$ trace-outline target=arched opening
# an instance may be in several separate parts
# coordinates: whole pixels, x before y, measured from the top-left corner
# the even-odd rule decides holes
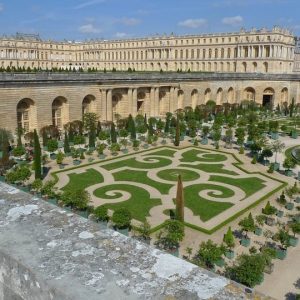
[[[183,90],[179,90],[178,93],[178,109],[183,109],[184,107],[184,94]]]
[[[52,103],[52,122],[53,126],[55,126],[60,129],[62,129],[64,124],[68,122],[68,113],[67,102],[66,98],[60,96],[60,97],[55,98],[53,102]]]
[[[255,101],[255,96],[256,92],[255,91],[252,87],[249,87],[245,89],[244,92],[244,100],[253,101]]]
[[[268,73],[268,64],[269,63],[265,62],[263,64],[263,69],[265,73]]]
[[[244,62],[242,64],[242,70],[245,74],[247,71],[247,64],[248,63]]]
[[[27,98],[20,100],[17,106],[17,124],[18,128],[21,128],[25,130],[25,132],[29,132],[36,128],[36,116],[34,112],[35,105],[33,100],[28,98]]]
[[[167,100],[167,95],[168,95],[166,91],[164,90],[163,90],[159,92],[159,115],[164,115],[168,110],[169,112],[169,107],[168,103],[169,104]]]
[[[228,99],[228,103],[232,104],[233,102],[234,104],[234,91],[232,87],[228,89],[227,98]]]
[[[257,72],[257,63],[255,62],[253,62],[253,72]]]
[[[118,116],[120,109],[119,110],[120,106],[120,102],[121,102],[123,97],[122,94],[118,93],[112,95],[112,119],[114,120]]]
[[[287,88],[283,88],[281,92],[281,104],[288,103],[288,90]]]
[[[139,92],[137,95],[137,112],[138,114],[142,114],[143,116],[144,112],[144,102],[146,98],[146,94],[143,92]]]
[[[196,89],[194,89],[191,94],[192,106],[193,110],[198,104],[198,90]]]
[[[263,107],[268,107],[266,108],[272,109],[273,105],[275,91],[271,88],[268,88],[264,90],[263,95],[263,99],[262,103]]]
[[[95,96],[91,95],[86,95],[88,96],[85,96],[82,102],[82,116],[86,113],[94,113],[96,112],[95,103]]]
[[[212,100],[211,97],[211,89],[209,88],[205,90],[204,97],[205,103],[210,100]]]
[[[222,105],[223,101],[223,90],[224,89],[220,88],[217,90],[217,94],[216,103],[218,105]]]

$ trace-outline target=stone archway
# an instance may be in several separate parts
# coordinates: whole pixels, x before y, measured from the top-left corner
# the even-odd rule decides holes
[[[85,96],[82,102],[82,116],[86,113],[96,113],[96,105],[95,100],[96,100],[95,96],[91,95],[86,95],[88,96]]]
[[[244,97],[243,97],[244,99],[242,100],[255,101],[255,97],[256,93],[254,89],[255,88],[250,87],[247,87],[244,91]]]
[[[288,88],[283,88],[281,91],[281,104],[285,104],[284,103],[288,104],[289,100],[288,102]]]
[[[112,121],[114,121],[120,114],[121,116],[120,110],[120,106],[123,96],[121,93],[114,93],[112,96]]]
[[[191,94],[191,98],[192,102],[191,100],[192,104],[192,108],[195,109],[195,108],[198,104],[198,90],[196,89],[194,89]]]
[[[211,98],[211,90],[212,89],[208,88],[205,90],[204,97],[205,102],[206,104],[209,100],[213,100]]]
[[[142,116],[145,112],[145,102],[146,96],[145,92],[139,92],[137,95],[137,112],[138,114],[142,114]]]
[[[176,108],[180,109],[183,109],[184,107],[184,94],[183,90],[179,90],[177,95],[178,97],[178,107]]]
[[[68,123],[69,121],[69,114],[68,110],[67,99],[63,97],[59,96],[60,97],[56,97],[52,103],[52,125],[58,127],[56,128],[62,129],[64,124]]]
[[[228,103],[230,103],[230,104],[234,103],[234,89],[231,87],[228,89],[227,96]]]
[[[28,98],[24,98],[18,102],[16,109],[17,115],[17,124],[18,128],[21,128],[25,130],[25,132],[29,132],[37,128],[37,118],[35,102],[32,99]]]
[[[223,89],[221,88],[220,87],[217,91],[216,104],[218,105],[222,105],[223,103]]]
[[[273,107],[274,102],[274,98],[275,92],[273,88],[268,88],[264,90],[263,95],[262,103],[263,107],[266,107],[270,109]]]

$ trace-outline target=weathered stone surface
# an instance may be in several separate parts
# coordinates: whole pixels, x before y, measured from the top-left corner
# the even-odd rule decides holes
[[[41,299],[46,300],[55,299],[60,300],[69,299],[76,300],[87,299],[91,300],[108,299],[247,299],[244,288],[224,278],[199,268],[187,262],[167,254],[110,230],[100,230],[98,225],[74,214],[69,214],[61,209],[13,188],[0,182],[0,299],[8,300],[15,299],[34,300]]]

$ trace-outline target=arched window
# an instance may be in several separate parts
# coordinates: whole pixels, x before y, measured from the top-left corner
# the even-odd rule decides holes
[[[22,99],[17,105],[17,124],[18,128],[21,128],[28,132],[35,128],[34,120],[33,109],[34,105],[34,101],[28,98],[24,99]]]

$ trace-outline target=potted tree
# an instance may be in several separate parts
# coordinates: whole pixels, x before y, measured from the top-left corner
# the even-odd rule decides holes
[[[40,193],[43,186],[43,182],[42,180],[38,178],[39,179],[35,179],[32,183],[31,186],[31,190],[34,194],[36,193]]]
[[[279,140],[277,140],[272,143],[270,148],[275,154],[274,171],[275,171],[279,170],[280,166],[280,165],[277,161],[277,154],[282,152],[284,150],[285,146],[286,145]]]
[[[201,144],[203,145],[207,145],[208,143],[208,137],[207,139],[210,129],[208,126],[203,126],[202,129],[202,135]]]
[[[278,204],[282,207],[284,207],[287,203],[286,197],[284,192],[283,190],[281,194],[277,199]],[[278,218],[279,216],[280,218],[283,217],[284,213],[283,210],[278,210],[276,214]]]
[[[293,222],[289,224],[289,226],[293,233],[293,236],[290,236],[289,243],[290,246],[296,247],[298,244],[298,238],[295,236],[298,234],[300,234],[300,223],[298,222]]]
[[[107,207],[103,206],[97,206],[99,207],[95,208],[93,213],[95,218],[97,222],[99,222],[106,227],[107,227],[107,223],[109,219],[108,212],[108,211]]]
[[[107,147],[106,144],[102,143],[101,143],[99,144],[98,144],[96,148],[98,155],[100,159],[105,159],[106,155],[105,156],[104,151],[106,148]]]
[[[64,153],[60,151],[57,153],[56,160],[57,164],[58,164],[60,169],[63,169],[64,167],[63,161],[65,157]]]
[[[259,215],[255,217],[256,222],[258,226],[257,225],[255,229],[255,233],[257,236],[261,236],[263,231],[262,226],[263,228],[264,222],[265,224],[266,216],[264,215]]]
[[[112,221],[114,225],[114,229],[118,231],[123,234],[128,236],[128,234],[131,224],[132,217],[130,212],[128,209],[124,208],[120,208],[115,210],[112,217]]]
[[[290,177],[291,176],[293,175],[293,171],[290,169],[293,169],[295,167],[296,163],[293,158],[287,157],[284,161],[283,166],[285,169],[285,175]]]
[[[274,240],[279,242],[280,244],[280,249],[279,247],[276,251],[277,258],[282,260],[286,257],[287,253],[287,248],[289,245],[290,237],[288,231],[283,228],[280,228],[278,232],[274,235]]]
[[[248,236],[248,232],[252,232],[256,229],[254,220],[251,213],[247,217],[243,219],[239,222],[239,225],[241,228],[243,230],[241,231],[246,233],[244,237],[241,240],[241,245],[245,246],[243,247],[248,247],[250,244],[250,239]]]
[[[149,224],[146,219],[140,226],[134,228],[134,233],[135,231],[138,235],[137,238],[142,241],[149,245],[150,245],[150,240],[151,240],[150,236],[151,230],[150,224]]]
[[[225,256],[230,259],[233,259],[234,257],[234,253],[233,249],[235,245],[235,241],[234,236],[232,232],[231,227],[229,227],[226,233],[223,238],[223,241],[227,247],[226,251],[225,252]]]

